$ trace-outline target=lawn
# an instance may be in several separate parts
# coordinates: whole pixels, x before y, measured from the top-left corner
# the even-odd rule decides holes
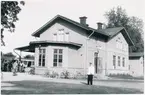
[[[9,83],[14,85],[10,87],[12,88],[16,88],[12,90],[12,89],[3,90],[3,88],[8,87],[6,86],[2,86],[2,88],[1,93],[4,94],[138,94],[136,93],[141,94],[142,94],[144,93],[140,91],[135,89],[121,88],[116,88],[99,86],[91,85],[86,85],[85,83],[79,84],[72,84],[58,83],[50,82],[34,81],[15,81],[11,82],[7,82],[5,83]]]

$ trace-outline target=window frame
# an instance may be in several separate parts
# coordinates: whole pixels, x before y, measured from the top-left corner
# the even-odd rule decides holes
[[[121,66],[120,62],[121,64],[121,58],[122,57],[118,56],[118,66]]]
[[[122,57],[122,66],[125,67],[125,57]]]
[[[116,68],[116,55],[113,55],[113,64],[115,70]]]
[[[58,29],[58,31],[54,33],[53,34],[53,41],[64,41],[68,42],[69,40],[69,32],[65,32],[65,30],[63,29]]]
[[[53,67],[62,67],[63,60],[63,49],[55,49],[57,48],[53,49]],[[60,52],[61,50],[62,52]],[[56,52],[55,53],[55,51],[56,51]],[[55,58],[55,56],[56,56],[56,57]],[[60,58],[60,56],[61,56],[61,57]],[[60,60],[61,60],[61,61],[60,62]]]
[[[45,63],[46,59],[46,48],[41,48],[40,47],[39,52],[38,65],[40,67],[45,67],[46,63],[45,65],[46,61]],[[43,62],[44,62],[44,63],[43,64]]]

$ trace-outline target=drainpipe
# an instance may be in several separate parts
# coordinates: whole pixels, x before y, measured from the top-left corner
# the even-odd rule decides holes
[[[86,72],[85,71],[88,60],[87,61],[88,57],[88,41],[92,35],[93,35],[95,31],[94,31],[87,37],[86,42],[86,52],[85,50],[86,54],[86,60],[84,61],[86,61],[84,65],[84,75]]]

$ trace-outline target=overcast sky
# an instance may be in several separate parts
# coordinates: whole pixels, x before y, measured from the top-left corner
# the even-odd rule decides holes
[[[57,15],[57,14],[62,15],[71,19],[79,22],[79,18],[80,16],[84,16],[88,17],[87,20],[88,25],[94,28],[98,28],[97,27],[96,23],[99,22],[107,23],[106,20],[105,16],[104,18],[104,13],[114,7],[120,6],[125,9],[126,9],[127,14],[130,16],[135,16],[144,20],[145,21],[144,16],[145,18],[144,12],[144,8],[145,4],[144,0],[25,0],[25,6],[22,6],[22,10],[19,15],[19,20],[20,21],[16,22],[16,31],[13,33],[5,32],[4,35],[4,40],[6,44],[6,46],[1,48],[4,53],[10,52],[14,52],[13,51],[14,48],[28,45],[30,41],[35,40],[37,40],[35,38],[30,35],[34,32],[44,24]],[[27,53],[23,53],[24,56]]]

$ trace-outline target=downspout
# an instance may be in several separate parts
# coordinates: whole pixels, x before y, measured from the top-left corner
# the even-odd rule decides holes
[[[94,31],[87,37],[86,42],[86,52],[85,50],[86,54],[86,60],[84,61],[86,61],[84,65],[84,75],[86,73],[85,70],[86,70],[86,66],[88,61],[88,41],[92,35],[93,35],[95,31]]]

